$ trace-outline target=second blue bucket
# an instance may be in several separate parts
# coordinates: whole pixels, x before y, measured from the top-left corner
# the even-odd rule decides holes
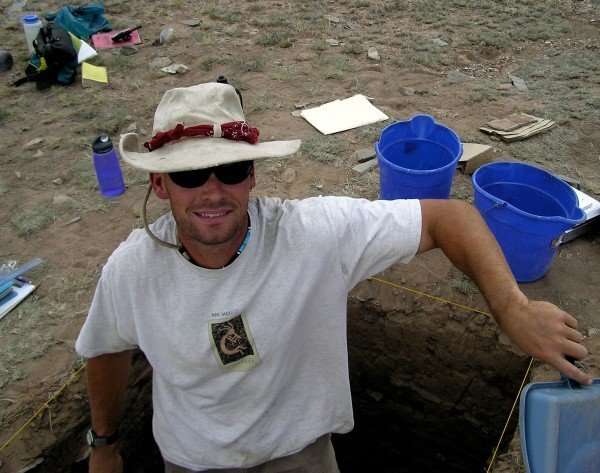
[[[516,162],[494,162],[481,167],[473,175],[474,198],[475,204],[501,247],[514,276],[518,282],[531,282],[543,277],[549,269],[556,254],[560,238],[566,230],[583,221],[585,214],[579,207],[577,196],[571,187],[550,173],[538,167]]]
[[[380,172],[380,198],[385,200],[404,199],[447,199],[449,195],[457,162],[462,154],[462,144],[457,134],[452,130],[438,123],[430,115],[415,115],[410,120],[397,122],[388,126],[382,131],[379,139],[375,146]]]

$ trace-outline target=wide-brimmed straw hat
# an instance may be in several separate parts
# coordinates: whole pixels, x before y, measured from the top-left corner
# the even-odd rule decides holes
[[[143,140],[137,133],[128,133],[121,136],[119,148],[123,160],[134,167],[150,172],[173,172],[200,169],[242,161],[286,157],[298,151],[301,140],[258,142],[259,130],[246,123],[240,100],[233,85],[219,83],[206,83],[188,87],[168,90],[164,95],[156,110],[153,129],[153,138],[143,144],[149,151],[143,152],[142,144]]]

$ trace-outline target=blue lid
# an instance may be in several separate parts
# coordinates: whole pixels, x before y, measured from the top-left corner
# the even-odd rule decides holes
[[[37,23],[39,21],[39,17],[38,16],[34,14],[29,14],[31,15],[26,15],[22,17],[22,19],[24,23],[33,24]]]
[[[526,386],[521,395],[519,424],[521,445],[526,473],[571,473],[596,472],[600,461],[600,379],[594,379],[592,386],[570,387],[566,381],[543,383],[533,383]]]

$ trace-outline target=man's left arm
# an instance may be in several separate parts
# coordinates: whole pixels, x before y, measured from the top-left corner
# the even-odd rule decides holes
[[[530,301],[520,289],[507,264],[501,249],[477,210],[467,203],[456,200],[421,200],[422,218],[422,231],[419,253],[439,247],[455,266],[475,281],[485,298],[499,326],[521,350],[553,366],[567,376],[584,384],[591,384],[591,378],[568,361],[565,356],[581,359],[587,355],[587,350],[582,344],[584,337],[577,330],[577,320],[551,303],[540,301]]]

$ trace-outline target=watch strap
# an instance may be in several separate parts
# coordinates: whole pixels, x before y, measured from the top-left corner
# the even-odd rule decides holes
[[[119,438],[119,432],[118,430],[107,436],[101,436],[97,434],[93,429],[89,429],[87,433],[87,442],[89,446],[93,447],[99,447],[109,445],[116,443]]]

